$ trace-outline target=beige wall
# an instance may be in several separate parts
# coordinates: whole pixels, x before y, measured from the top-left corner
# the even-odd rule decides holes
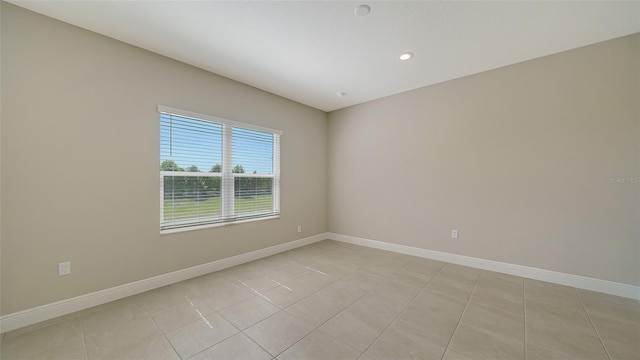
[[[81,29],[2,3],[2,145],[1,313],[6,314],[297,239],[327,231],[327,126],[326,113]],[[159,236],[159,116],[156,109],[159,104],[283,130],[282,149],[281,219],[277,219],[169,235]],[[57,277],[57,263],[67,260],[72,262],[72,275]],[[302,225],[302,234],[297,233],[297,224]]]
[[[329,230],[336,233],[545,269],[635,285],[639,284],[640,203],[639,98],[640,36],[634,35],[412,91],[330,113],[329,118]],[[632,178],[624,183],[610,183],[610,177]],[[460,231],[458,240],[450,240],[450,231],[453,227]]]
[[[1,275],[2,253],[2,205],[1,207],[2,201],[2,100],[2,88],[0,85],[0,315],[3,313],[1,312],[2,306],[2,280]],[[2,28],[1,24],[2,14],[2,6],[0,6],[0,83],[2,78],[2,48],[1,44],[2,34]]]

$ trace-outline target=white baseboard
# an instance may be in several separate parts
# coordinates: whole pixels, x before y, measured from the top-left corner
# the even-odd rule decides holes
[[[640,286],[626,284],[553,271],[519,265],[436,251],[368,239],[333,233],[328,233],[328,239],[399,253],[451,263],[487,270],[564,285],[633,299],[640,300]]]
[[[0,333],[4,333],[9,331],[92,307],[164,286],[238,265],[324,240],[328,238],[327,232],[316,235],[227,258],[195,266],[146,279],[56,302],[6,315],[0,317]]]
[[[442,252],[333,233],[322,233],[313,236],[285,243],[165,274],[115,287],[2,316],[0,316],[0,334],[9,331],[92,307],[164,286],[276,254],[327,239],[420,257],[426,258],[538,280],[640,300],[640,286],[631,285],[530,267]]]

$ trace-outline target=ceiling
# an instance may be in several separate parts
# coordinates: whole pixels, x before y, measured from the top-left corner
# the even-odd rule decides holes
[[[640,32],[640,1],[356,1],[9,1],[13,4],[201,68],[325,111],[329,111],[441,82],[618,37]],[[362,3],[370,6],[370,14],[358,17],[353,10]],[[408,61],[399,60],[400,53],[411,51],[416,55]]]

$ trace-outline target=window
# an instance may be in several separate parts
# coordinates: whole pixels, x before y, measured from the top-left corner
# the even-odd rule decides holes
[[[279,179],[280,131],[165,107],[159,105],[160,119],[160,215],[161,231],[176,230],[256,219],[270,218],[279,215]]]

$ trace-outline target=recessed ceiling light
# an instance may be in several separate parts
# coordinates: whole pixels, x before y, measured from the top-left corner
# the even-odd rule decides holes
[[[346,92],[338,92],[335,94],[339,97],[344,97],[348,95]]]
[[[408,60],[414,57],[414,54],[411,52],[404,52],[406,53],[402,53],[399,58],[404,61]]]
[[[354,14],[357,16],[365,16],[369,14],[371,10],[371,8],[367,5],[363,5],[365,4],[357,6],[354,10]]]

